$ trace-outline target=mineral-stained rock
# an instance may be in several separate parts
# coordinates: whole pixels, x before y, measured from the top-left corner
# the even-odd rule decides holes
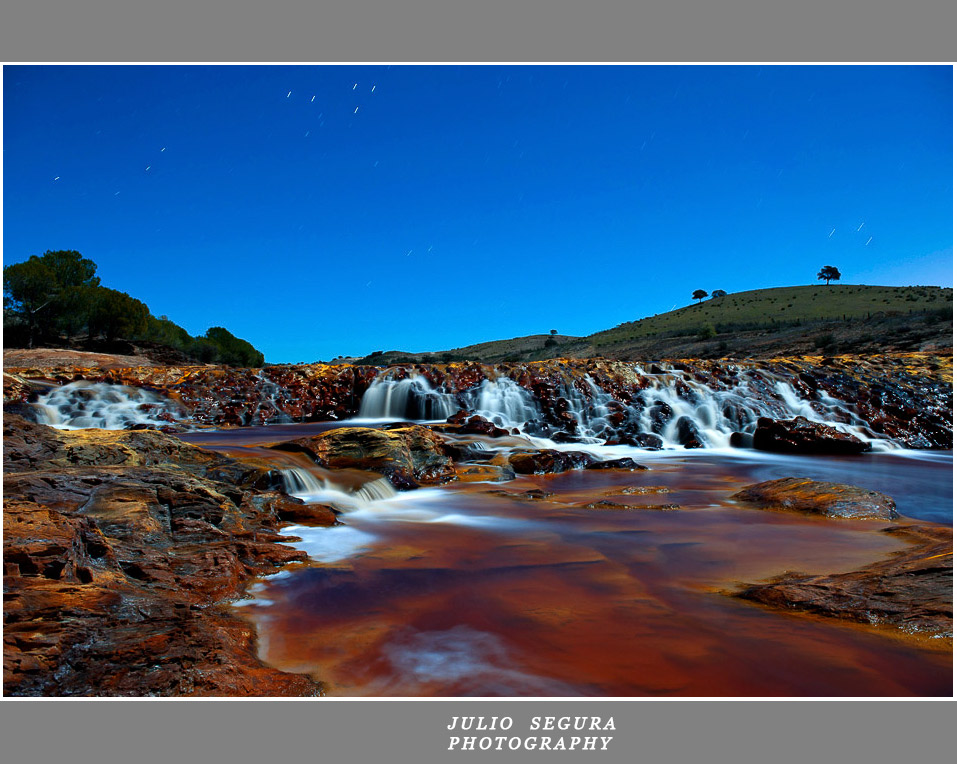
[[[287,500],[277,494],[253,497],[236,488],[165,468],[115,467],[81,467],[9,474],[4,479],[4,690],[16,695],[281,694],[315,693],[316,689],[308,679],[262,668],[255,656],[251,629],[213,606],[241,594],[250,577],[303,557],[302,553],[278,543],[276,504]]]
[[[172,435],[150,430],[117,431],[93,429],[62,431],[28,421],[19,416],[9,415],[3,418],[4,472],[12,472],[85,466],[150,466],[172,464],[194,474],[246,485],[256,483],[263,486],[269,482],[267,475],[271,468],[265,465],[253,466],[230,459],[187,443]]]
[[[680,505],[674,504],[627,504],[613,501],[608,499],[604,499],[584,504],[582,508],[589,509],[638,510],[667,511],[675,511],[681,509]]]
[[[500,489],[496,489],[485,492],[494,495],[503,496],[509,498],[526,501],[543,501],[554,495],[554,493],[540,489],[531,489],[524,491],[511,491]]]
[[[515,478],[515,473],[510,468],[487,464],[461,464],[455,466],[455,473],[458,480],[462,482],[504,482]]]
[[[593,456],[585,452],[573,451],[560,451],[549,449],[513,454],[509,457],[509,465],[518,474],[534,474],[557,473],[584,467],[597,461]]]
[[[790,453],[807,453],[833,455],[858,454],[870,449],[870,445],[853,435],[820,423],[812,422],[804,417],[798,416],[791,420],[775,420],[763,417],[758,420],[753,439],[754,449]]]
[[[916,545],[890,558],[851,572],[827,575],[786,574],[769,583],[750,586],[736,595],[772,607],[809,612],[832,617],[874,624],[890,624],[910,633],[938,637],[952,637],[953,603],[953,552],[952,529],[944,526],[913,525],[888,528],[884,530]]]
[[[637,462],[633,459],[629,457],[622,457],[622,458],[606,460],[591,463],[586,465],[584,469],[597,470],[611,469],[632,471],[639,470],[647,470],[648,467]]]
[[[313,503],[306,503],[299,499],[292,497],[281,497],[276,500],[272,506],[278,518],[283,521],[303,525],[325,526],[326,527],[338,525],[337,513],[331,506]]]
[[[448,393],[459,394],[490,379],[509,378],[529,393],[542,415],[524,426],[526,433],[554,437],[559,431],[568,436],[580,435],[568,395],[573,386],[584,399],[593,399],[594,387],[610,396],[606,430],[598,434],[611,442],[656,447],[656,444],[632,443],[647,423],[658,434],[672,423],[677,412],[671,407],[644,394],[649,388],[673,379],[674,391],[687,400],[703,394],[686,383],[692,379],[716,392],[731,391],[760,402],[776,399],[773,380],[784,381],[812,407],[820,407],[822,395],[840,401],[853,415],[867,422],[873,431],[911,448],[953,448],[951,355],[918,353],[871,356],[814,357],[740,362],[693,360],[672,362],[670,372],[651,365],[651,375],[638,372],[633,363],[603,359],[559,359],[515,364],[410,364],[392,367],[388,372],[395,380],[414,372]],[[219,425],[248,425],[284,421],[342,420],[357,415],[362,396],[382,369],[370,366],[316,364],[252,369],[232,369],[210,366],[124,366],[118,362],[85,367],[80,363],[33,367],[11,355],[4,371],[4,402],[25,402],[38,384],[63,384],[77,379],[148,387],[180,403],[195,422]],[[750,406],[722,407],[731,427],[741,431],[757,411]],[[705,442],[699,437],[688,437],[685,446]],[[635,414],[643,411],[640,418],[648,422],[640,429]]]
[[[60,432],[9,416],[4,422],[6,473],[4,480],[4,692],[10,695],[316,695],[318,687],[308,678],[263,667],[256,656],[254,630],[223,607],[226,600],[240,596],[251,576],[272,571],[305,555],[278,541],[289,541],[277,533],[284,514],[298,501],[278,493],[253,489],[209,477],[214,473],[225,477],[244,477],[249,468],[157,432]],[[107,466],[92,466],[101,458]]]
[[[801,512],[839,518],[891,520],[897,518],[896,504],[892,498],[880,493],[849,485],[789,477],[749,486],[733,495],[734,499],[768,509]]]
[[[419,486],[444,483],[456,479],[452,459],[446,454],[441,437],[424,426],[411,425],[389,430],[382,430],[358,427],[339,428],[311,437],[275,444],[273,448],[307,453],[317,464],[334,469],[352,468],[382,473],[399,489],[408,490]]]

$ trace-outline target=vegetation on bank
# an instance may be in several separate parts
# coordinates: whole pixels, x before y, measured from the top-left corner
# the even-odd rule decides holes
[[[717,290],[692,297],[702,302],[631,322],[584,337],[540,334],[482,343],[435,353],[411,353],[404,351],[380,351],[360,359],[342,359],[354,362],[378,365],[414,362],[477,361],[481,362],[528,361],[559,357],[602,357],[633,360],[650,360],[666,357],[768,357],[791,354],[875,353],[890,350],[918,350],[927,345],[952,348],[953,289],[930,286],[893,287],[858,285],[821,284],[806,286],[782,287],[734,293]]]
[[[102,286],[96,274],[97,264],[75,251],[48,251],[23,262],[4,267],[4,347],[66,346],[80,344],[87,348],[109,348],[120,340],[140,344],[153,349],[182,355],[183,360],[243,367],[263,366],[264,356],[248,342],[236,337],[223,327],[212,327],[202,336],[193,336],[165,316],[154,317],[146,304],[124,292]]]

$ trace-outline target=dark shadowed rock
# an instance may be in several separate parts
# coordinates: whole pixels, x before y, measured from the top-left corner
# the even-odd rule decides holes
[[[739,432],[733,432],[730,438],[730,446],[736,448],[754,448],[754,436],[751,434]]]
[[[775,420],[763,417],[758,420],[753,439],[753,445],[755,449],[787,453],[804,453],[834,455],[858,454],[870,449],[869,444],[850,434],[820,423],[814,422],[800,416],[790,420]]]
[[[839,518],[892,520],[898,517],[894,500],[884,494],[849,485],[789,477],[748,486],[731,497],[737,500],[767,509],[810,513]]]
[[[560,451],[548,449],[538,451],[512,454],[509,458],[509,465],[518,474],[541,474],[556,473],[583,468],[597,460],[588,453],[576,451]]]
[[[311,437],[275,444],[273,448],[307,453],[317,464],[334,469],[351,468],[377,472],[386,476],[395,487],[406,490],[425,485],[445,483],[455,479],[455,472],[452,460],[447,454],[441,437],[426,427],[412,425],[407,427],[385,430],[357,427],[339,428]]]
[[[915,525],[889,528],[885,531],[913,543],[913,547],[890,558],[852,572],[827,575],[786,574],[769,583],[750,586],[736,596],[776,608],[808,612],[831,617],[873,624],[889,624],[912,634],[951,638],[953,630],[953,552],[952,529],[944,526]]]
[[[461,410],[455,414],[451,416],[446,420],[448,424],[456,425],[455,432],[466,434],[476,434],[483,435],[494,438],[509,435],[509,431],[498,426],[481,416],[476,414],[470,416],[467,411]]]
[[[629,457],[622,457],[622,458],[599,461],[586,465],[585,469],[593,470],[606,469],[627,470],[631,471],[640,470],[647,470],[648,467],[637,462],[633,459]]]

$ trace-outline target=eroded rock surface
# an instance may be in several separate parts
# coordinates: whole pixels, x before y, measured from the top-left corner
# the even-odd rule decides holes
[[[874,624],[885,624],[897,627],[909,633],[941,638],[952,638],[953,602],[953,548],[952,529],[944,526],[908,525],[888,528],[884,531],[911,542],[914,546],[890,558],[852,572],[826,575],[786,574],[769,583],[753,585],[738,593],[739,597],[776,608],[801,611],[842,619]]]
[[[267,668],[256,658],[253,628],[230,613],[224,603],[242,594],[251,576],[275,571],[305,554],[278,542],[281,520],[298,500],[276,493],[242,486],[243,479],[258,471],[156,432],[62,432],[6,416],[4,424],[4,692],[9,695],[315,695],[320,688],[308,678]]]
[[[446,454],[442,438],[427,428],[415,424],[391,429],[382,430],[360,427],[339,428],[314,436],[277,444],[272,447],[282,450],[304,452],[318,464],[333,469],[353,468],[377,472],[386,476],[395,487],[405,490],[424,485],[441,484],[455,479],[455,469],[451,458]]]
[[[849,485],[791,477],[751,485],[735,494],[731,498],[765,509],[800,512],[838,518],[891,520],[897,518],[896,504],[892,498],[881,493]]]

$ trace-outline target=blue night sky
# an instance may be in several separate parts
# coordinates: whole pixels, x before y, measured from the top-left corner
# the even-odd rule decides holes
[[[413,67],[400,66],[108,67],[4,67],[4,264],[52,249],[75,249],[97,262],[103,285],[128,292],[197,335],[219,324],[263,350],[270,362],[299,362],[392,349],[427,351],[556,329],[563,334],[583,335],[689,303],[694,289],[735,291],[812,282],[823,264],[836,265],[845,283],[952,285],[952,69],[948,67]]]

